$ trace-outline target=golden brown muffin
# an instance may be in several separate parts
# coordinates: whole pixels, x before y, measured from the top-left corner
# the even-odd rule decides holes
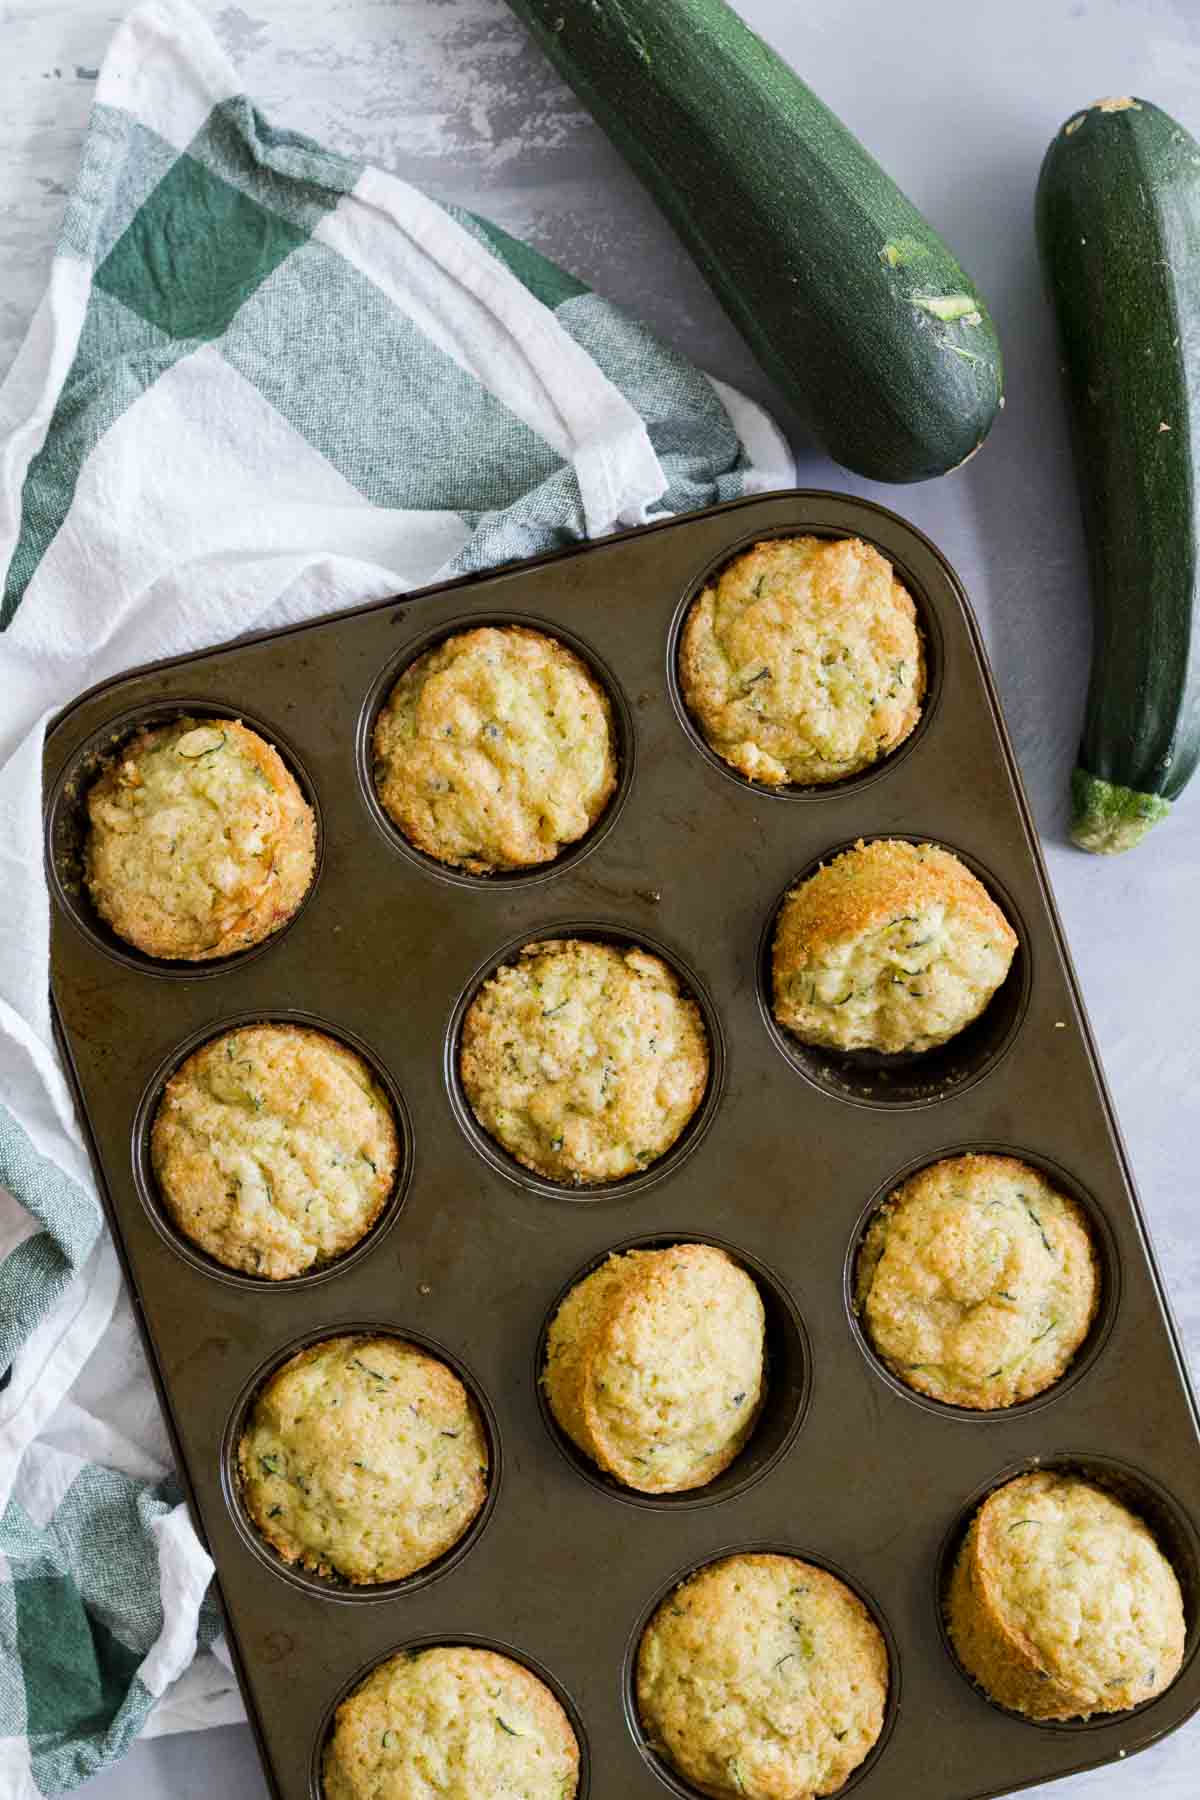
[[[284,1561],[356,1584],[397,1581],[426,1567],[458,1542],[483,1506],[487,1489],[489,1450],[478,1410],[459,1378],[444,1364],[413,1345],[386,1336],[346,1336],[324,1339],[293,1356],[272,1375],[256,1397],[237,1451],[242,1497],[251,1520]]]
[[[116,934],[148,955],[169,960],[201,961],[225,956],[257,944],[282,927],[296,912],[311,885],[315,864],[315,816],[276,750],[238,720],[184,718],[140,731],[107,766],[87,794],[89,830],[85,851],[86,884],[99,914]]]
[[[381,805],[407,838],[424,853],[477,874],[544,864],[587,833],[607,806],[616,786],[615,736],[609,698],[580,658],[554,637],[520,626],[487,626],[457,633],[418,658],[401,674],[379,715],[374,734],[375,778]]]
[[[774,1017],[805,1042],[841,1050],[867,1049],[887,1053],[924,1051],[948,1041],[980,1014],[1006,977],[1017,947],[1017,936],[984,887],[951,852],[928,844],[917,846],[901,840],[859,841],[790,892],[779,912],[773,951]]]
[[[708,1040],[700,1012],[663,960],[640,949],[581,940],[548,940],[524,946],[516,962],[501,967],[484,983],[465,1014],[459,1068],[468,1100],[481,1126],[524,1166],[553,1179],[580,1184],[611,1181],[646,1168],[672,1146],[704,1097],[709,1067]]]
[[[948,1621],[952,1643],[963,1666],[997,1703],[1036,1719],[1064,1719],[1125,1710],[1166,1690],[1180,1669],[1185,1645],[1185,1623],[1179,1581],[1145,1524],[1109,1494],[1079,1476],[1041,1471],[1014,1479],[990,1495],[977,1512],[955,1566],[949,1594]]]
[[[860,540],[797,536],[759,542],[730,561],[690,608],[681,638],[679,665],[684,696],[712,750],[747,778],[770,785],[829,783],[867,768],[907,739],[918,721],[925,688],[924,653],[912,599],[880,552]]]
[[[889,1679],[887,1651],[881,1634],[857,1595],[828,1572],[790,1556],[742,1553],[708,1564],[663,1600],[643,1634],[637,1657],[637,1706],[648,1742],[684,1778],[714,1800],[805,1800],[834,1793],[869,1754],[882,1729]]]
[[[633,1489],[650,1493],[677,1492],[705,1485],[733,1461],[752,1433],[764,1396],[764,1309],[754,1280],[721,1249],[706,1245],[683,1245],[614,1255],[574,1287],[551,1322],[543,1380],[553,1415],[571,1440],[602,1469]]]
[[[565,1712],[548,1687],[523,1666],[503,1655],[476,1647],[440,1646],[401,1652],[378,1665],[338,1709],[323,1761],[323,1800],[473,1800],[575,1800],[579,1778],[579,1746]]]
[[[941,1160],[908,1178],[872,1219],[856,1264],[855,1303],[868,1339],[892,1372],[910,1387],[943,1402],[984,1410],[1006,1407],[1042,1392],[1062,1376],[1086,1337],[1100,1302],[1100,1266],[1084,1210],[1023,1161],[1000,1155],[965,1155]]]
[[[276,1280],[297,1276],[348,1251],[372,1228],[391,1192],[401,1149],[390,1103],[363,1058],[323,1032],[293,1025],[261,1024],[225,1032],[192,1053],[168,1081],[151,1132],[151,1161],[165,1210],[183,1235],[226,1266]]]

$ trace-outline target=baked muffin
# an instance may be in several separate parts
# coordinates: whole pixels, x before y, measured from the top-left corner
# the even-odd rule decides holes
[[[580,1184],[612,1181],[648,1167],[675,1142],[700,1103],[707,1084],[710,1048],[699,1009],[661,958],[637,948],[567,938],[525,945],[515,963],[502,966],[485,982],[467,1009],[461,1034],[460,1071],[467,1098],[480,1125],[522,1165],[552,1179]]]
[[[565,1712],[549,1688],[522,1665],[503,1655],[474,1646],[440,1646],[403,1651],[378,1665],[338,1709],[323,1761],[323,1800],[457,1800],[510,1796],[524,1800],[575,1800],[579,1777],[579,1746]]]
[[[1079,1476],[1042,1471],[1016,1478],[990,1495],[977,1512],[956,1562],[949,1593],[948,1622],[952,1643],[963,1666],[997,1703],[1035,1719],[1064,1719],[1125,1710],[1166,1690],[1180,1669],[1186,1640],[1179,1580],[1146,1525],[1108,1493]]]
[[[727,564],[691,607],[680,640],[679,669],[684,697],[710,747],[741,775],[768,785],[829,783],[864,770],[905,741],[919,720],[925,688],[924,653],[912,598],[879,551],[859,540],[798,536],[759,542]]]
[[[86,884],[97,911],[117,935],[151,957],[202,962],[249,948],[274,933],[294,915],[311,885],[315,864],[314,814],[276,750],[238,720],[184,718],[140,731],[106,766],[87,796],[89,829],[84,856]]]
[[[523,627],[484,627],[457,633],[418,658],[400,676],[379,715],[374,734],[375,778],[381,805],[412,844],[439,860],[479,874],[543,864],[586,834],[607,806],[616,786],[615,736],[609,699],[580,657],[552,636]]]
[[[708,1564],[663,1601],[644,1632],[637,1656],[637,1706],[648,1743],[685,1779],[715,1800],[803,1800],[835,1792],[868,1755],[882,1729],[888,1686],[888,1658],[882,1635],[859,1598],[828,1572],[785,1554],[739,1554]]]
[[[392,1190],[401,1148],[390,1104],[364,1059],[338,1040],[308,1027],[266,1023],[226,1031],[191,1054],[167,1083],[151,1131],[151,1162],[164,1208],[175,1225],[192,1242],[227,1267],[276,1280],[297,1276],[350,1250],[373,1226]]]
[[[971,1154],[944,1159],[914,1174],[896,1190],[870,1223],[856,1264],[855,1302],[866,1335],[889,1369],[911,1388],[944,1402],[982,1410],[1002,1408],[1039,1394],[1062,1376],[1086,1337],[1100,1301],[1100,1266],[1084,1210],[1029,1165],[1009,1156]]]
[[[633,1489],[649,1493],[677,1492],[705,1485],[732,1462],[751,1434],[764,1398],[764,1308],[755,1282],[722,1249],[700,1244],[615,1254],[573,1288],[551,1322],[543,1380],[550,1407],[561,1428],[600,1468]]]
[[[779,912],[773,951],[774,1017],[805,1042],[845,1051],[922,1052],[946,1042],[978,1017],[1006,977],[1017,947],[1016,934],[982,885],[953,854],[941,848],[895,840],[859,841],[790,892]]]
[[[489,1462],[487,1442],[478,1410],[461,1381],[445,1364],[412,1345],[391,1337],[354,1335],[324,1339],[293,1356],[272,1375],[256,1397],[237,1451],[243,1503],[256,1528],[286,1562],[358,1585],[399,1580],[428,1566],[461,1538],[485,1502]]]

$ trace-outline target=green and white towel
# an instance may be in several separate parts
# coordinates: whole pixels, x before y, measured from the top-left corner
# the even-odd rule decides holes
[[[0,1369],[12,1368],[0,1398],[0,1791],[10,1800],[64,1792],[121,1753],[139,1731],[193,1726],[240,1716],[229,1669],[208,1650],[217,1620],[201,1606],[212,1568],[169,1484],[166,1443],[52,1043],[47,993],[48,907],[40,851],[40,753],[45,721],[80,691],[123,668],[792,480],[787,447],[759,409],[694,369],[581,284],[482,220],[438,206],[404,183],[264,120],[201,21],[181,0],[150,0],[120,26],[105,64],[47,293],[0,395],[0,869]]]

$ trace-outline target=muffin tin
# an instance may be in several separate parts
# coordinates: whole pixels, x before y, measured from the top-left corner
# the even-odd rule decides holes
[[[642,1739],[630,1684],[639,1628],[673,1580],[731,1549],[780,1548],[831,1566],[871,1605],[890,1643],[892,1685],[884,1738],[847,1787],[866,1800],[977,1800],[1125,1756],[1174,1729],[1200,1705],[1200,1439],[1193,1397],[1072,973],[976,628],[957,579],[931,543],[891,512],[838,494],[788,492],[741,501],[540,560],[145,669],[85,694],[52,727],[45,755],[54,1009],[106,1205],[133,1289],[193,1514],[216,1562],[230,1642],[272,1791],[286,1800],[317,1800],[321,1745],[336,1701],[382,1655],[426,1642],[483,1642],[526,1661],[567,1704],[584,1750],[580,1796],[628,1800],[692,1794]],[[375,1592],[295,1577],[255,1542],[241,1512],[229,1451],[246,1400],[283,1355],[318,1336],[363,1328],[407,1335],[449,1360],[480,1398],[496,1452],[490,1501],[465,1542],[420,1576]],[[1004,1414],[964,1414],[908,1393],[881,1370],[849,1317],[846,1277],[868,1206],[916,1166],[965,1148],[1005,1149],[1057,1172],[1096,1220],[1106,1277],[1102,1314],[1078,1364],[1052,1392]],[[164,1077],[197,1042],[248,1019],[303,1019],[369,1053],[399,1108],[406,1150],[393,1202],[361,1250],[317,1273],[278,1285],[223,1270],[180,1243],[156,1202],[145,1139]],[[798,531],[863,536],[890,558],[917,601],[932,671],[925,717],[911,740],[875,769],[830,788],[766,792],[724,768],[698,741],[678,691],[673,652],[684,611],[708,573],[757,537]],[[644,943],[673,964],[704,1007],[715,1053],[707,1097],[675,1150],[640,1174],[605,1187],[565,1189],[526,1173],[473,1126],[454,1068],[459,1020],[481,977],[522,942],[571,932]],[[447,871],[402,843],[372,794],[368,744],[374,713],[401,665],[440,635],[488,620],[540,625],[581,651],[614,696],[622,762],[617,798],[584,842],[539,871],[482,879]],[[1152,1522],[1181,1575],[1189,1624],[1186,1663],[1171,1690],[1134,1712],[1067,1726],[1034,1725],[991,1704],[958,1669],[941,1629],[939,1587],[977,1499],[1002,1478],[1037,1463],[1075,1466],[1113,1485]],[[243,717],[281,750],[319,810],[321,865],[308,901],[283,933],[222,965],[157,964],[117,944],[91,912],[80,878],[83,796],[100,760],[139,725],[186,712]],[[546,1323],[566,1287],[611,1248],[692,1238],[723,1243],[758,1279],[773,1323],[772,1392],[754,1438],[712,1489],[649,1504],[581,1468],[538,1400],[538,1362]],[[997,895],[1021,940],[1009,981],[972,1031],[938,1059],[815,1057],[771,1024],[763,961],[779,899],[798,876],[842,845],[876,834],[934,840],[957,852]]]

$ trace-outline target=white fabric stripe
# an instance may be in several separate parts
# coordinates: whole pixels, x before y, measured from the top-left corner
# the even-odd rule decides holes
[[[96,101],[126,111],[176,149],[186,149],[215,105],[237,94],[241,88],[235,71],[191,7],[176,0],[151,0],[131,13],[117,29],[101,69],[96,92]]]
[[[7,1800],[44,1800],[44,1796],[33,1780],[28,1739],[21,1737],[0,1737],[0,1794]]]
[[[726,411],[737,434],[753,466],[745,471],[744,490],[746,494],[767,492],[777,488],[795,486],[796,464],[789,445],[769,415],[751,399],[714,377],[708,376],[709,381]]]
[[[2,588],[19,534],[24,479],[30,462],[41,448],[64,380],[75,355],[91,286],[91,267],[79,260],[58,257],[52,265],[49,285],[23,342],[0,388],[0,544],[10,543],[10,553],[0,563],[0,584]]]
[[[53,1519],[68,1489],[86,1464],[79,1455],[60,1451],[48,1452],[40,1445],[33,1445],[25,1456],[12,1489],[12,1497],[23,1509],[35,1525],[44,1529]]]
[[[190,1662],[195,1654],[199,1609],[215,1567],[201,1546],[190,1525],[183,1503],[152,1521],[151,1530],[158,1549],[160,1593],[164,1617],[163,1630],[138,1669],[139,1677],[151,1694],[158,1698]]]
[[[349,195],[319,223],[314,236],[339,252],[373,282],[443,350],[576,468],[589,536],[645,520],[647,506],[662,495],[667,484],[640,415],[547,309],[481,244],[418,190],[379,170],[366,169]],[[397,230],[380,230],[379,213]]]
[[[97,1344],[112,1315],[121,1276],[115,1250],[106,1236],[56,1305],[26,1341],[13,1366],[12,1380],[4,1394],[5,1415],[0,1425],[0,1514],[4,1509],[23,1455],[53,1414]]]

